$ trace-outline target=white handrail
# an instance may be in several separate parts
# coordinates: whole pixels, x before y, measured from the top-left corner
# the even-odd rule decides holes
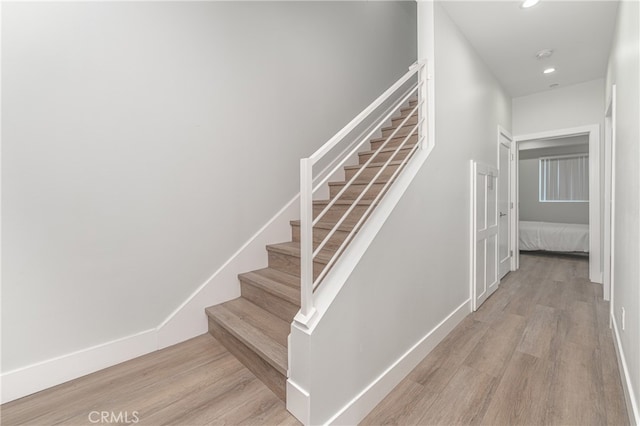
[[[371,156],[367,162],[361,166],[357,173],[349,180],[338,194],[334,197],[314,220],[313,225],[317,224],[326,213],[335,203],[347,189],[370,163],[373,159],[387,144],[396,134],[399,130],[415,112],[417,108],[417,106],[403,121],[384,142]],[[415,91],[421,89],[421,84],[416,85],[418,86],[412,88],[401,100],[398,104],[402,104],[408,100]],[[376,128],[368,134],[365,140],[369,140],[377,129]],[[395,111],[392,110],[387,116],[380,121],[385,122]]]
[[[331,164],[337,163],[335,167],[324,176],[323,179],[315,184],[312,190],[314,194],[321,187],[331,178],[333,174],[339,170],[343,165],[345,158],[349,158],[360,150],[361,147],[364,143],[369,142],[372,136],[380,127],[379,123],[388,120],[397,109],[397,103],[387,108],[382,114],[381,113],[374,123],[370,124],[366,129],[362,131],[358,137],[354,138],[354,141],[360,141],[352,144],[350,152],[348,147],[337,156],[344,161],[337,161],[338,158],[334,159]],[[415,87],[412,87],[403,94],[402,99],[406,95],[415,91]],[[345,154],[348,150],[349,154]],[[366,133],[367,135],[363,137]]]
[[[343,215],[327,236],[323,240],[313,253],[311,257],[315,257],[326,244],[337,229],[342,224],[378,178],[384,171],[384,170],[392,160],[404,146],[409,139],[416,131],[421,123],[420,121],[413,128],[400,145],[395,149],[393,153],[367,185]],[[332,200],[334,202],[339,198],[359,174],[380,151],[389,142],[391,138],[389,138],[384,143],[368,160],[360,169],[356,175],[352,178]],[[419,103],[404,120],[400,126],[398,126],[391,136],[395,135],[397,132],[413,114],[418,109]],[[315,224],[318,218],[312,223]]]
[[[312,258],[316,256],[335,232],[339,228],[356,206],[363,198],[367,191],[373,186],[380,175],[384,172],[384,168],[395,158],[399,151],[401,151],[406,143],[419,127],[420,122],[414,126],[414,127],[399,146],[395,149],[393,153],[368,184],[353,202],[322,242],[312,254]],[[319,283],[319,279],[314,282],[314,288]],[[391,182],[393,178],[387,179],[387,185]],[[386,184],[382,191],[387,187]],[[414,153],[412,149],[411,154]],[[333,257],[336,257],[335,253]]]
[[[416,74],[419,69],[424,66],[416,62],[410,67],[408,72],[381,95],[370,105],[358,115],[341,130],[309,157],[313,165],[327,153],[332,149],[346,136],[352,131],[367,117],[374,111],[396,91],[412,77]]]
[[[319,275],[313,285],[314,290],[339,257],[351,240],[355,235],[355,232],[351,232],[336,251],[330,260]],[[354,230],[358,229],[366,219],[371,211],[401,170],[401,168],[397,168],[391,177],[369,206],[365,212],[354,227]],[[408,157],[412,155],[420,145],[419,143],[412,147]],[[420,142],[424,139],[423,135]]]
[[[326,143],[309,157],[300,160],[300,243],[301,310],[294,320],[305,326],[315,313],[314,298],[313,292],[351,240],[361,225],[397,175],[419,146],[423,146],[424,135],[423,126],[426,114],[424,89],[426,82],[425,64],[414,63],[404,75]],[[418,82],[400,96],[399,100],[393,102],[394,106],[382,114],[369,134],[359,142],[343,160],[336,165],[335,171],[369,139],[409,98],[413,93],[418,92],[418,101],[411,111],[384,141],[365,163],[328,204],[314,220],[313,215],[313,166],[389,99],[412,78],[417,75]],[[326,213],[336,201],[357,178],[381,150],[385,148],[389,142],[413,115],[418,110],[418,122],[406,136],[369,183],[320,243],[316,250],[313,249],[313,227]],[[314,259],[342,224],[382,173],[404,147],[407,142],[418,131],[420,140],[411,148],[409,153],[392,175],[333,255],[326,266],[320,272],[314,281]],[[330,172],[321,184],[325,184]],[[360,136],[368,131],[368,127]]]

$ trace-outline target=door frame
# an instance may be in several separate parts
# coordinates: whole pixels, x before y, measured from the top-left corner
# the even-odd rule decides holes
[[[603,274],[601,258],[602,251],[601,213],[601,195],[600,186],[601,182],[600,159],[600,124],[593,124],[579,127],[559,129],[536,133],[517,135],[514,139],[517,151],[520,142],[542,139],[558,139],[573,136],[588,135],[589,141],[589,278],[591,282],[602,283],[603,279]],[[513,225],[512,231],[517,237],[519,233],[519,185],[516,178],[515,184],[516,194],[515,202],[518,207],[516,213],[517,219]],[[520,253],[519,244],[514,247],[514,253],[517,258],[516,264],[519,268],[519,259]],[[516,151],[516,160],[513,168],[517,178],[519,166],[518,162],[519,156]]]
[[[610,97],[608,100],[605,112],[604,166],[603,223],[603,292],[604,300],[610,300],[610,319],[613,314],[614,282],[614,262],[615,252],[614,247],[615,231],[615,179],[616,173],[615,160],[616,122],[616,85],[612,84]]]
[[[503,136],[509,140],[509,150],[510,172],[508,177],[509,193],[509,216],[508,220],[509,242],[510,249],[512,252],[510,260],[510,271],[514,271],[517,269],[516,254],[517,233],[516,235],[513,231],[515,222],[515,188],[514,188],[516,180],[514,179],[515,153],[514,153],[516,145],[515,141],[511,133],[498,124],[497,129],[497,167],[501,175],[502,171],[500,169],[500,154],[501,136]]]

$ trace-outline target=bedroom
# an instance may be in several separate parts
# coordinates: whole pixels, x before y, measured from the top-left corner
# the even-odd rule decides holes
[[[519,196],[519,232],[518,245],[521,252],[540,252],[559,253],[582,256],[588,256],[589,252],[589,148],[587,135],[525,141],[518,144],[519,154],[518,168]]]

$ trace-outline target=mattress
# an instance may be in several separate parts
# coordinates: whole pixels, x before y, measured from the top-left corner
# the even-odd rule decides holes
[[[561,223],[539,222],[521,221],[519,232],[519,244],[520,250],[540,250],[564,252],[589,252],[589,226],[585,224],[571,224]]]

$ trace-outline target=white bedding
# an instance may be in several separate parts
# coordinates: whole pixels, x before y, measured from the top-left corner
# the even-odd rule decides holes
[[[560,223],[538,222],[520,221],[519,244],[521,250],[541,250],[565,252],[589,252],[589,229],[588,225],[582,224],[570,224]]]

